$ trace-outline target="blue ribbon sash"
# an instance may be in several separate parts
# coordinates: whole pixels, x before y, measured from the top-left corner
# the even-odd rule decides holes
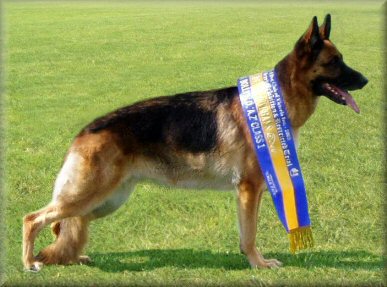
[[[279,218],[289,235],[290,243],[290,248],[292,252],[312,246],[313,240],[310,225],[311,225],[308,210],[308,205],[305,186],[293,138],[293,132],[275,69],[266,72],[241,78],[238,81],[239,96],[247,123],[252,137],[257,158],[276,209]]]

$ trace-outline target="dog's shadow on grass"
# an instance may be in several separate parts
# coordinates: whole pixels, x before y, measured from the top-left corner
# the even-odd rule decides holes
[[[207,268],[234,270],[241,270],[250,268],[246,259],[241,253],[235,253],[213,252],[209,250],[204,250],[200,251],[189,249],[151,249],[149,250],[143,250],[127,252],[103,253],[91,253],[90,256],[93,261],[90,265],[98,268],[106,272],[139,271],[147,271],[165,267],[174,267],[186,269]],[[309,269],[314,268],[322,268],[326,267],[352,270],[356,269],[375,270],[381,270],[383,267],[382,257],[365,251],[322,251],[316,252],[310,251],[293,255],[289,253],[266,253],[265,258],[275,258],[283,262],[285,267],[296,267]]]

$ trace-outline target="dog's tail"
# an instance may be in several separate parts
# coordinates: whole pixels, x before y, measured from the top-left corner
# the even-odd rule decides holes
[[[78,263],[82,251],[87,242],[88,236],[88,228],[90,220],[84,217],[71,217],[52,223],[51,225],[52,231],[56,238],[55,242],[40,251],[35,259],[45,264],[65,264]]]

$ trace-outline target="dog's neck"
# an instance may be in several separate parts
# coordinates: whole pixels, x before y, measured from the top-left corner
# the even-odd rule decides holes
[[[283,94],[287,109],[293,128],[299,129],[308,119],[313,113],[317,105],[318,99],[319,97],[313,94],[310,84],[305,81],[305,76],[297,64],[295,53],[291,53],[278,63],[275,67]]]

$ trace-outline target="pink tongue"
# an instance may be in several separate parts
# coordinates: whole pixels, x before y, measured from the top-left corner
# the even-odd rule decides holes
[[[352,96],[347,92],[340,89],[336,87],[336,89],[340,95],[344,97],[347,105],[351,107],[356,113],[360,113],[360,110]]]

